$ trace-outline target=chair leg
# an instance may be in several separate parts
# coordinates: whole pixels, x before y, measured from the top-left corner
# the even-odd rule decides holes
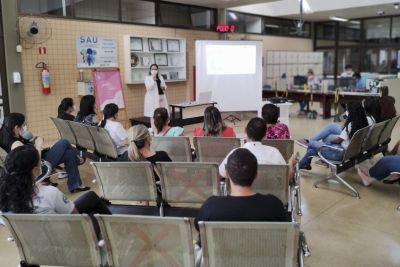
[[[301,196],[300,183],[301,177],[299,171],[296,175],[297,178],[295,191],[296,201],[297,215],[302,216],[301,203]]]
[[[339,181],[341,183],[345,186],[351,191],[353,192],[356,198],[360,199],[360,196],[358,191],[351,185],[339,176],[336,173],[335,178],[335,180]]]
[[[314,185],[315,188],[318,188],[318,185],[325,182],[329,180],[335,179],[335,177],[336,169],[334,167],[330,167],[330,171],[329,175],[325,178],[323,178],[315,182]]]

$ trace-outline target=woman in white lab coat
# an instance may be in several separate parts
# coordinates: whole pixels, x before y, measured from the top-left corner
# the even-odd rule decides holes
[[[169,110],[169,106],[165,92],[166,88],[167,88],[163,77],[158,74],[158,65],[153,63],[150,67],[149,75],[145,77],[145,82],[146,92],[144,101],[144,116],[152,118],[156,108],[163,107]],[[153,125],[153,119],[152,121],[152,127]]]

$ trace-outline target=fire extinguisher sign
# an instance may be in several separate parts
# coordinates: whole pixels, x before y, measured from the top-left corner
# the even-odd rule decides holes
[[[45,47],[40,47],[38,48],[39,54],[47,54],[47,48]]]

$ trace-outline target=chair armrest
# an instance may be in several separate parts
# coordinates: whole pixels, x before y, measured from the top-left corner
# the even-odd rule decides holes
[[[346,150],[344,148],[340,148],[328,145],[322,145],[319,149],[320,152],[323,148],[328,148],[338,151],[342,151]]]
[[[400,175],[400,172],[391,172],[390,175]]]

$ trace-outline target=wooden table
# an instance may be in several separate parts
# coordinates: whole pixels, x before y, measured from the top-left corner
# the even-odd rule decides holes
[[[192,102],[185,103],[175,104],[170,104],[171,110],[171,123],[173,122],[174,126],[181,126],[193,124],[200,123],[204,121],[204,110],[210,106],[214,106],[217,102],[208,102],[204,103]]]
[[[334,92],[329,92],[325,93],[319,91],[319,92],[312,92],[313,101],[321,102],[323,106],[323,118],[326,119],[331,117],[331,111],[332,105],[335,101],[335,96]],[[378,97],[381,95],[378,93],[351,92],[339,92],[339,104],[346,104],[350,102],[354,102],[361,101],[368,97]],[[307,92],[303,90],[289,90],[287,99],[297,101],[306,100],[311,101],[311,95],[310,91]],[[275,91],[271,90],[263,90],[263,98],[275,97]],[[279,96],[283,95],[284,91],[278,91]]]

